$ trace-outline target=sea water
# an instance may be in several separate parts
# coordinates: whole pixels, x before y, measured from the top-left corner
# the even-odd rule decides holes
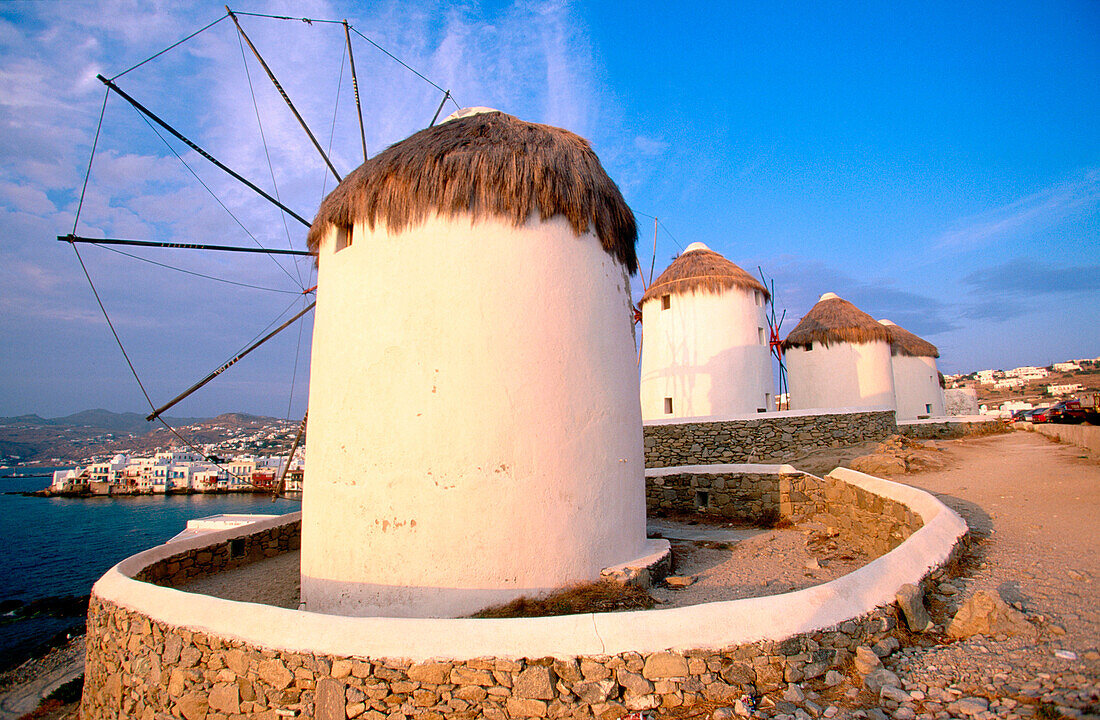
[[[162,543],[183,530],[190,519],[225,513],[283,514],[300,510],[300,502],[280,498],[273,504],[269,495],[245,494],[148,495],[133,497],[58,498],[28,497],[16,493],[40,490],[48,486],[52,477],[12,477],[35,472],[52,475],[53,468],[13,468],[0,471],[0,601],[18,600],[24,603],[48,597],[88,594],[94,582],[116,563],[140,551]],[[0,617],[0,666],[9,666],[61,632],[81,632],[84,619],[43,617],[14,621],[9,617]]]

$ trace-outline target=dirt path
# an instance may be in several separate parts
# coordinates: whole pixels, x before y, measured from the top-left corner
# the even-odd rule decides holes
[[[968,520],[976,541],[960,568],[960,575],[939,587],[929,599],[935,619],[942,627],[965,600],[976,590],[993,591],[1025,613],[1042,632],[1037,642],[1017,637],[998,640],[977,635],[964,641],[924,640],[925,645],[907,648],[886,659],[886,665],[898,675],[912,698],[907,702],[879,701],[895,718],[941,718],[966,715],[983,718],[1075,717],[1100,712],[1100,464],[1077,447],[1056,444],[1036,434],[1019,433],[937,443],[949,456],[949,469],[891,478],[933,493]]]

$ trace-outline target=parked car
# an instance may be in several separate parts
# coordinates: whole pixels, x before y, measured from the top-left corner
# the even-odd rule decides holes
[[[1048,414],[1047,418],[1049,422],[1071,424],[1083,423],[1086,419],[1087,411],[1082,405],[1080,401],[1075,399],[1067,399],[1059,402],[1049,408]]]
[[[1011,415],[1004,419],[1006,423],[1022,422],[1026,420],[1025,416],[1033,410],[1031,409],[1022,409],[1012,413]]]
[[[1037,408],[1030,411],[1026,417],[1026,421],[1033,423],[1044,423],[1049,421],[1048,408]]]

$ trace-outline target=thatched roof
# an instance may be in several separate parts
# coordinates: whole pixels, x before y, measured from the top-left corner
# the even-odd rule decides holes
[[[736,287],[748,290],[757,290],[763,293],[766,300],[771,295],[761,282],[738,266],[702,243],[693,243],[669,265],[667,269],[652,283],[641,299],[640,304],[652,298],[667,294],[698,292],[718,293],[729,288]]]
[[[906,355],[916,357],[926,357],[939,358],[938,349],[933,345],[889,320],[884,319],[879,322],[887,331],[891,349],[893,355]]]
[[[635,219],[615,183],[609,178],[587,141],[574,133],[555,127],[525,122],[504,113],[492,111],[456,118],[419,132],[379,153],[347,176],[323,201],[308,234],[308,246],[315,253],[329,226],[346,227],[365,221],[371,229],[380,221],[393,233],[422,222],[433,212],[445,216],[499,217],[521,226],[534,214],[542,220],[563,215],[577,235],[593,230],[605,250],[633,272],[637,270]]]
[[[825,293],[784,340],[782,346],[784,350],[793,347],[807,347],[812,343],[820,343],[826,346],[841,343],[867,343],[876,341],[889,342],[887,330],[867,314],[860,310],[851,303],[831,293]]]

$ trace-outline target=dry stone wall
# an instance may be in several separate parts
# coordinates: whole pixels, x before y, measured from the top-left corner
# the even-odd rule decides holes
[[[300,548],[301,520],[292,522],[204,547],[190,549],[164,559],[143,569],[134,579],[162,586],[175,587],[199,578],[294,550]]]
[[[982,436],[1007,432],[1011,429],[999,419],[991,419],[986,421],[956,421],[905,423],[898,425],[898,433],[913,439],[951,439]]]
[[[668,475],[646,474],[647,514],[706,512],[745,522],[766,523],[782,518],[796,521],[811,517],[828,527],[834,528],[860,545],[864,551],[874,556],[888,553],[923,525],[920,517],[903,504],[828,476],[821,478],[802,472],[777,473],[721,472],[687,471]]]
[[[817,677],[851,659],[858,644],[872,644],[895,628],[896,614],[891,606],[829,629],[784,640],[753,643],[731,648],[556,658],[484,658],[417,663],[395,658],[334,657],[261,648],[153,621],[146,616],[93,596],[89,611],[82,719],[182,717],[186,720],[227,720],[245,717],[270,720],[294,717],[339,720],[347,718],[440,720],[447,718],[502,720],[525,718],[613,718],[628,711],[684,708],[707,702],[731,703],[743,693],[773,692],[783,684]]]
[[[784,462],[813,451],[881,440],[898,431],[894,411],[873,411],[869,412],[848,412],[813,415],[766,415],[761,418],[697,422],[647,423],[644,428],[645,460],[647,468],[689,465]]]

